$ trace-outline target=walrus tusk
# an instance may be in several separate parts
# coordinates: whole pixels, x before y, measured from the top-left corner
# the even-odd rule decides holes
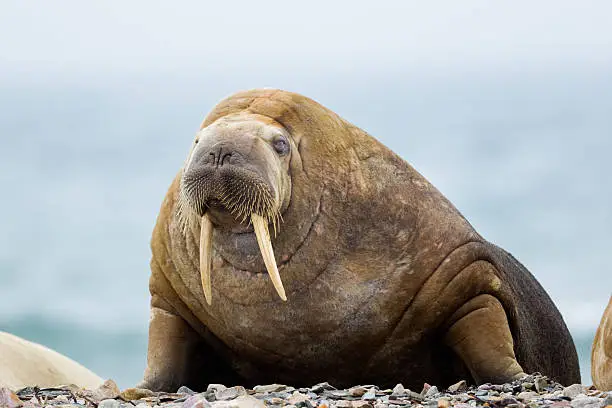
[[[255,213],[251,213],[251,218],[257,240],[267,271],[278,294],[283,301],[287,300],[285,292],[278,269],[276,263],[271,242],[267,223],[263,217]]]
[[[207,214],[204,214],[201,219],[200,250],[200,264],[201,280],[204,293],[207,304],[211,305],[212,298],[211,277],[212,249],[212,238],[213,226],[211,221]]]

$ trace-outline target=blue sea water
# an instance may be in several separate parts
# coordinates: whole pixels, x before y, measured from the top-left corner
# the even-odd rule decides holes
[[[251,87],[272,86],[297,91],[314,98],[381,140],[412,164],[439,188],[486,238],[512,252],[537,277],[559,307],[575,339],[580,356],[584,384],[590,382],[589,353],[595,328],[612,291],[612,268],[609,261],[612,244],[612,191],[610,153],[612,149],[612,78],[605,72],[557,72],[553,75],[515,71],[496,75],[426,75],[415,78],[397,72],[386,75],[284,75],[204,72],[199,75],[94,76],[75,79],[53,75],[31,78],[26,75],[0,78],[0,329],[37,341],[70,356],[102,376],[115,379],[122,388],[138,382],[145,367],[148,314],[149,238],[165,191],[184,160],[201,119],[219,99],[235,91]]]

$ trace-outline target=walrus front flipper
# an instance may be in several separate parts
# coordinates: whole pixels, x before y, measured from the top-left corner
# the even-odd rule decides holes
[[[197,332],[161,298],[154,294],[152,298],[151,317],[149,325],[149,338],[147,360],[147,365],[143,379],[136,387],[155,391],[176,392],[179,387],[184,385],[195,391],[205,391],[208,383],[238,383],[242,380],[222,357],[202,338],[201,333]]]
[[[512,337],[505,311],[499,301],[494,296],[483,294],[473,298],[460,307],[453,315],[450,320],[450,325],[445,337],[445,342],[463,361],[470,371],[475,381],[480,384],[488,382],[498,384],[508,382],[521,377],[525,375],[515,356]]]
[[[158,307],[152,307],[149,329],[149,337],[147,363],[143,381],[136,388],[144,388],[154,391],[175,392],[187,379],[190,353],[194,348],[195,343],[198,342],[198,337],[183,319],[172,313]]]

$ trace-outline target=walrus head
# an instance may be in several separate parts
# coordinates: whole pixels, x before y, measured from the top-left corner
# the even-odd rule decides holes
[[[272,225],[275,235],[282,219],[282,214],[289,204],[291,193],[291,180],[289,176],[289,165],[293,142],[287,131],[270,119],[260,115],[243,112],[222,117],[204,128],[197,134],[192,148],[182,172],[179,197],[179,214],[186,226],[195,218],[200,224],[200,271],[203,288],[207,303],[211,304],[212,293],[211,282],[212,240],[214,228],[237,234],[254,232],[268,273],[278,294],[283,300],[287,300],[275,259],[268,226]]]

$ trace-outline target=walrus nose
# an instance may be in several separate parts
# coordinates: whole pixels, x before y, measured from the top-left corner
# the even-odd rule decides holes
[[[251,138],[241,137],[234,140],[220,140],[216,137],[213,137],[200,140],[195,149],[191,163],[192,166],[219,169],[225,167],[234,166],[243,167],[253,160],[252,155],[254,140]]]
[[[219,147],[208,152],[206,163],[215,167],[221,167],[225,164],[230,163],[233,152],[227,148]]]

